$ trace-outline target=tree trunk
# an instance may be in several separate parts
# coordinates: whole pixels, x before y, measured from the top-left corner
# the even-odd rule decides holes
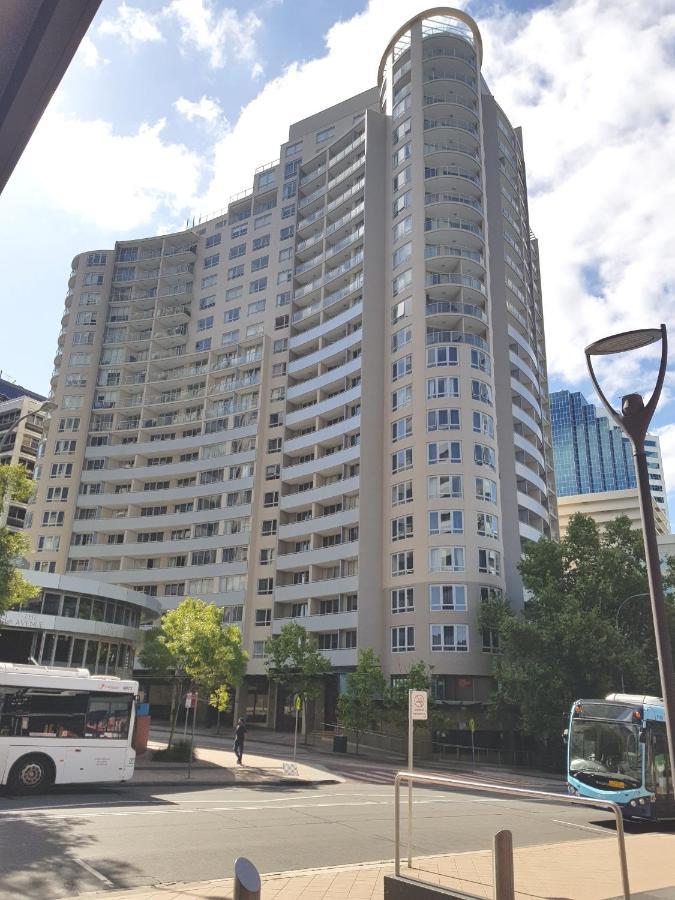
[[[304,745],[308,745],[307,710],[307,696],[303,694],[302,697],[302,729],[303,741]]]
[[[178,683],[179,688],[177,701],[173,710],[172,711],[170,736],[169,737],[168,747],[171,748],[173,744],[174,736],[181,704],[180,701],[183,691],[183,680],[181,679]],[[174,690],[175,692],[176,683],[174,683]]]

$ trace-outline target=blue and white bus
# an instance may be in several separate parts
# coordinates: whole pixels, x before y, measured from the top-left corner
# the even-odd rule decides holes
[[[669,760],[663,701],[655,697],[627,694],[610,694],[604,699],[579,699],[572,705],[568,734],[568,791],[586,797],[611,801],[620,805],[625,817],[647,821],[675,819],[675,801],[673,793],[673,772]]]

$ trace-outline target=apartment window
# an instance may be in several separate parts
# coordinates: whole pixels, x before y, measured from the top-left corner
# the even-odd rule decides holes
[[[265,651],[265,641],[257,640],[253,641],[252,650],[252,654],[253,658],[263,658]]]
[[[260,173],[258,177],[258,190],[272,186],[274,186],[276,182],[276,177],[277,173],[276,169],[274,169],[269,171]]]
[[[54,552],[59,550],[60,544],[60,536],[43,536],[38,538],[38,551]]]
[[[430,465],[448,463],[461,463],[461,442],[457,441],[439,441],[427,444],[427,463]]]
[[[285,314],[280,316],[275,317],[274,326],[274,330],[281,330],[289,325],[289,314]]]
[[[280,240],[288,240],[294,236],[294,226],[290,225],[280,229]],[[284,210],[282,208],[282,218],[287,217],[283,215]]]
[[[267,608],[263,609],[257,609],[255,612],[255,626],[267,626],[271,625],[271,608]]]
[[[434,367],[457,366],[459,362],[459,355],[458,348],[450,346],[438,346],[427,349],[427,367],[431,368]]]
[[[89,365],[91,361],[91,353],[85,352],[78,352],[74,353],[71,353],[69,359],[69,366],[80,366]]]
[[[479,573],[488,574],[498,576],[501,574],[501,560],[499,551],[487,549],[478,549],[478,569]]]
[[[91,331],[92,332],[75,332],[72,336],[72,344],[76,346],[79,345],[93,345],[95,341],[95,332]]]
[[[483,402],[489,405],[492,405],[492,391],[489,385],[477,379],[472,379],[471,384],[471,396],[473,400]]]
[[[267,285],[267,276],[259,279],[254,280],[249,283],[249,294],[266,291]]]
[[[243,224],[237,225],[231,228],[231,239],[235,239],[246,235],[248,230],[248,224]]]
[[[414,588],[411,587],[407,588],[396,589],[391,591],[391,610],[393,614],[407,613],[414,612]]]
[[[280,464],[272,464],[265,467],[265,480],[275,480],[280,478],[280,472],[281,468]]]
[[[226,290],[225,295],[225,300],[230,301],[238,299],[242,297],[243,293],[243,286],[239,284],[239,286]]]
[[[244,266],[245,265],[241,264],[236,266],[228,268],[227,272],[227,276],[228,280],[230,280],[242,276],[244,273]]]
[[[84,312],[78,312],[76,316],[76,325],[96,325],[97,321],[96,313],[83,311]]]
[[[282,190],[282,199],[287,200],[292,198],[296,196],[297,190],[297,182],[295,179],[285,183]]]
[[[395,474],[412,468],[413,464],[413,453],[412,448],[405,448],[407,449],[399,450],[392,454],[392,473]]]
[[[90,292],[81,292],[79,299],[79,306],[88,306],[97,305],[99,301],[100,297],[100,293]]]
[[[47,489],[46,502],[66,502],[68,498],[69,488],[65,487],[55,487]]]
[[[493,418],[489,414],[476,411],[473,411],[472,416],[472,426],[474,432],[484,434],[490,437],[494,437],[494,423]]]
[[[394,382],[412,373],[412,355],[408,354],[392,364],[392,381]]]
[[[216,299],[215,295],[211,295],[200,299],[199,304],[199,310],[206,310],[215,306]]]
[[[209,316],[197,320],[197,330],[202,331],[207,330],[213,327],[214,320],[214,316]]]
[[[496,469],[496,455],[494,449],[486,445],[476,443],[474,446],[474,461],[477,466],[486,466],[492,469]]]
[[[204,268],[216,267],[219,263],[219,252],[205,257],[203,263]]]
[[[427,399],[452,398],[459,398],[459,378],[455,377],[440,376],[431,378],[426,379]]]
[[[201,339],[195,343],[195,352],[200,352],[211,349],[211,344],[212,340],[210,336],[209,338]]]
[[[287,145],[285,150],[285,154],[286,158],[293,156],[301,152],[303,144],[302,141]]]
[[[397,198],[392,205],[392,215],[394,219],[404,211],[412,206],[412,192],[409,190]]]
[[[393,239],[394,243],[411,233],[412,229],[412,216],[408,215],[393,226]]]
[[[260,216],[254,220],[254,228],[257,230],[266,227],[270,225],[272,220],[272,214],[268,212],[267,214]]]
[[[280,250],[278,254],[278,262],[283,262],[292,259],[293,255],[293,247],[287,247],[287,248]]]
[[[491,629],[482,629],[482,652],[497,653],[500,651],[499,642],[499,634],[497,630]]]
[[[264,536],[272,536],[277,534],[277,520],[265,520],[262,522],[261,535]]]
[[[393,253],[393,268],[395,269],[409,260],[412,254],[412,242],[407,242],[399,248]]]
[[[58,455],[63,454],[71,454],[75,452],[77,443],[75,440],[58,440],[55,442],[54,453]]]
[[[223,333],[221,337],[221,346],[226,346],[237,343],[239,336],[239,330],[235,329]]]
[[[249,303],[247,309],[247,315],[252,315],[265,312],[266,300],[260,300]]]
[[[392,541],[398,541],[413,537],[413,515],[407,515],[393,519],[391,523],[391,535]]]
[[[412,282],[412,269],[408,269],[393,279],[392,287],[393,295],[395,297],[410,286]]]
[[[290,304],[291,295],[289,291],[285,291],[277,294],[275,304],[278,307],[282,307]]]
[[[239,320],[240,314],[240,307],[234,307],[229,309],[225,310],[223,320],[225,324]]]
[[[403,481],[392,486],[392,505],[394,506],[412,502],[413,498],[413,492],[412,481]]]
[[[477,512],[477,535],[482,536],[489,537],[497,539],[499,535],[498,522],[497,516],[489,513]]]
[[[412,416],[409,416],[399,419],[392,423],[392,442],[397,442],[411,436],[412,434]]]
[[[42,527],[57,527],[63,525],[64,519],[64,512],[44,512],[42,519]]]
[[[409,405],[412,403],[412,385],[407,385],[393,392],[392,393],[392,411],[396,411]]]
[[[497,486],[495,482],[489,479],[478,477],[475,479],[476,499],[480,500],[484,500],[488,502],[497,503]]]
[[[194,534],[195,538],[216,536],[218,533],[219,523],[215,522],[211,523],[203,523],[195,525]]]
[[[411,142],[407,142],[397,151],[393,154],[392,161],[393,168],[397,167],[407,160],[412,157],[412,146]]]
[[[459,510],[435,510],[428,513],[429,521],[429,535],[463,533],[463,512]]]
[[[274,588],[274,578],[269,577],[258,579],[257,584],[257,595],[272,595]]]
[[[251,272],[258,271],[268,267],[269,261],[269,255],[265,255],[252,260],[251,263]]]
[[[404,347],[412,341],[412,328],[407,327],[395,332],[392,336],[392,342],[391,346],[392,352],[396,352]]]
[[[318,144],[323,142],[329,139],[334,135],[335,131],[335,126],[330,126],[326,128],[321,130],[316,133],[316,143]]]
[[[433,432],[440,430],[458,430],[460,427],[460,409],[449,408],[447,409],[436,409],[427,411],[427,432]]]
[[[415,650],[415,631],[414,626],[399,626],[391,628],[391,648],[392,652],[410,652]]]
[[[491,360],[487,353],[481,350],[472,348],[470,356],[471,367],[479,370],[487,374],[491,374]]]
[[[72,474],[72,463],[59,463],[57,464],[52,464],[50,470],[50,477],[54,478],[57,477],[62,477],[69,478]]]
[[[277,285],[282,285],[292,280],[293,274],[292,269],[286,269],[278,272],[277,277]]]
[[[273,563],[275,558],[275,548],[264,548],[259,550],[259,563],[262,565],[268,565]]]
[[[88,254],[87,259],[87,266],[90,267],[97,266],[106,265],[107,257],[106,253],[97,252],[93,252]]]
[[[288,348],[288,338],[281,338],[277,339],[273,342],[273,353],[285,352]]]
[[[212,274],[201,279],[201,289],[206,289],[213,286],[217,283],[218,278],[217,274]]]
[[[454,546],[452,547],[438,547],[429,549],[429,572],[463,572],[465,568],[465,556],[463,547]]]
[[[414,556],[413,551],[408,550],[395,553],[391,555],[391,573],[393,577],[404,575],[413,574],[414,570]]]
[[[98,286],[102,285],[104,281],[104,277],[102,274],[92,273],[86,273],[84,280],[84,284],[88,286]]]
[[[430,625],[431,641],[431,651],[454,652],[468,651],[468,627],[465,625]]]
[[[467,612],[467,594],[465,585],[443,584],[433,584],[429,586],[429,606],[431,611],[450,611]]]

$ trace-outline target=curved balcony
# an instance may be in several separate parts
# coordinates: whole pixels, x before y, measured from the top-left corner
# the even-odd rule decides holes
[[[473,197],[455,192],[446,191],[448,192],[425,192],[425,207],[436,205],[458,205],[467,206],[476,211],[482,219],[483,214],[483,207],[479,200]]]
[[[480,164],[481,160],[480,153],[478,149],[462,142],[448,139],[434,141],[430,140],[425,140],[423,148],[423,153],[425,160],[429,157],[435,157],[442,153],[444,157],[450,154],[450,157],[458,156],[460,160],[466,155]]]
[[[280,497],[279,509],[288,511],[308,506],[314,503],[323,503],[333,498],[358,491],[360,484],[360,476],[357,475],[319,486],[306,491],[287,494]]]
[[[533,485],[541,491],[544,496],[546,496],[548,491],[545,481],[537,473],[521,462],[515,462],[515,470],[517,477]]]
[[[527,453],[541,465],[545,471],[546,465],[544,456],[541,450],[529,440],[516,432],[514,432],[513,438],[515,446]]]
[[[306,407],[286,413],[286,425],[290,427],[317,417],[322,417],[342,406],[346,406],[360,400],[361,394],[361,387],[359,386],[345,390],[335,394],[331,397],[319,401]]]
[[[325,317],[321,322],[306,329],[293,334],[289,341],[290,349],[295,350],[322,337],[328,337],[333,332],[352,322],[362,314],[363,305],[360,300],[332,317]],[[304,313],[303,318],[308,318],[321,312],[325,306],[325,302],[319,302],[303,311],[295,311]]]
[[[442,108],[446,106],[451,107],[459,107],[473,114],[478,118],[478,103],[474,100],[463,99],[461,95],[454,93],[446,94],[425,94],[423,101],[424,107],[444,111]]]
[[[361,343],[362,335],[362,328],[358,327],[355,331],[326,346],[319,348],[311,353],[288,362],[288,373],[298,375],[308,369],[312,368],[321,362],[329,364],[331,360],[341,355],[347,350]]]
[[[526,400],[532,408],[534,408],[538,415],[542,416],[541,406],[538,400],[531,391],[514,378],[512,376],[510,379],[512,391],[514,391]]]
[[[487,297],[487,290],[485,284],[481,281],[468,275],[459,273],[446,273],[426,272],[425,277],[425,287],[432,287],[450,285],[456,285],[472,289]]]
[[[434,181],[438,179],[442,181],[448,178],[460,178],[469,182],[481,190],[482,184],[479,169],[478,172],[470,170],[458,165],[446,165],[429,166],[425,166],[425,181]]]
[[[474,305],[452,301],[438,301],[436,302],[427,302],[425,306],[425,314],[428,319],[433,319],[437,317],[445,317],[449,319],[455,319],[459,317],[467,316],[478,320],[487,326],[488,318],[484,310]]]
[[[360,455],[360,446],[356,445],[338,450],[332,453],[319,456],[305,462],[285,465],[282,469],[282,478],[285,483],[292,483],[307,478],[315,473],[330,474],[332,470],[341,471],[344,464],[352,463],[358,460]]]
[[[287,438],[284,442],[284,450],[290,453],[296,450],[304,449],[324,442],[333,440],[346,434],[360,430],[361,424],[361,417],[360,413],[346,420],[342,420],[334,424],[302,434],[296,437]]]
[[[484,256],[482,252],[452,245],[426,243],[424,255],[426,260],[438,259],[439,262],[445,259],[458,259],[462,260],[462,269],[468,264],[470,269],[471,265],[479,266],[484,272],[485,266]]]
[[[482,228],[474,222],[467,220],[458,219],[443,217],[426,217],[424,225],[425,233],[431,233],[449,231],[461,231],[474,238],[479,240],[481,245],[484,243],[484,236]]]
[[[297,400],[312,393],[317,390],[324,390],[338,383],[361,369],[361,362],[360,358],[356,358],[323,372],[308,380],[288,387],[286,396],[288,400]]]
[[[488,341],[478,335],[469,332],[465,332],[428,327],[427,329],[425,345],[427,348],[444,344],[454,344],[463,343],[478,347],[488,353],[490,353],[490,346]]]
[[[478,94],[476,78],[454,70],[438,67],[426,66],[423,75],[423,84],[435,86],[442,82],[459,84],[467,87],[471,89],[476,96]]]

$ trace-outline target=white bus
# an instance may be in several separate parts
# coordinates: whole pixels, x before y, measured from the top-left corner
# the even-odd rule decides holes
[[[0,783],[16,793],[36,793],[56,784],[84,782],[125,782],[133,776],[135,758],[132,742],[135,718],[135,701],[139,683],[110,676],[93,676],[86,670],[0,663]]]

